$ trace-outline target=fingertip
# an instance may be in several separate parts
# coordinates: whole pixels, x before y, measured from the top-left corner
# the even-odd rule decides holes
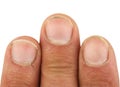
[[[33,63],[37,61],[35,60],[39,60],[35,58],[38,56],[41,56],[41,51],[40,46],[38,42],[38,41],[33,38],[29,36],[22,36],[18,37],[11,41],[9,45],[8,44],[8,49],[6,49],[6,51],[9,50],[7,51],[11,53],[8,55],[11,55],[12,62],[19,65],[25,66],[29,66],[33,64],[35,64]]]
[[[66,86],[71,87],[77,87],[77,67],[78,61],[77,63],[78,57],[78,56],[80,45],[79,34],[77,26],[71,17],[68,16],[63,14],[55,14],[50,16],[44,21],[44,22],[42,26],[41,36],[40,41],[41,41],[42,55],[42,61],[41,78],[41,86],[53,86],[62,87]],[[63,81],[62,85],[61,82],[59,80]],[[55,85],[52,84],[54,83]]]
[[[104,38],[100,36],[92,36],[90,37],[84,41],[83,45],[82,46],[83,51],[82,52],[85,63],[89,66],[97,67],[98,65],[98,67],[102,65],[104,65],[104,63],[108,63],[107,62],[109,58],[108,59],[109,50],[110,46],[107,40]]]
[[[88,38],[82,43],[80,54],[79,61],[80,59],[79,64],[80,69],[79,67],[80,83],[81,87],[87,86],[88,87],[95,86],[108,87],[106,86],[110,87],[114,87],[116,84],[116,87],[118,87],[119,82],[118,77],[118,73],[116,61],[114,51],[110,43],[104,38],[100,36],[93,36]]]
[[[78,43],[79,45],[78,41],[79,43],[79,33],[77,25],[73,19],[69,16],[64,14],[57,13],[52,15],[51,15],[48,17],[46,19],[43,23],[41,33],[41,39],[40,37],[41,42],[45,44],[48,43],[52,45],[62,46],[66,45],[65,46],[69,44]]]
[[[1,87],[9,87],[7,86],[14,87],[19,87],[17,86],[26,87],[31,86],[36,87],[38,86],[39,80],[40,65],[41,61],[41,51],[39,45],[37,41],[31,37],[25,36],[20,36],[22,37],[18,37],[11,41],[8,46],[6,50],[6,52],[4,60],[3,70],[1,82]]]

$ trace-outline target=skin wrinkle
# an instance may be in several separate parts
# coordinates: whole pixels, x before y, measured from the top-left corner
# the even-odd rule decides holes
[[[20,66],[14,63],[11,59],[11,51],[10,53],[11,42],[8,49],[7,47],[7,53],[5,56],[5,61],[3,71],[2,82],[2,86],[0,86],[1,87],[119,87],[118,84],[119,84],[118,79],[116,64],[114,53],[112,47],[108,41],[104,44],[108,44],[109,45],[108,59],[103,65],[97,66],[92,66],[85,63],[84,57],[82,52],[84,51],[83,48],[85,47],[84,43],[87,44],[87,41],[85,41],[89,39],[86,39],[82,46],[80,45],[79,32],[76,23],[69,17],[65,15],[61,14],[55,14],[53,15],[48,17],[45,21],[42,26],[41,32],[40,43],[37,42],[29,37],[24,37],[15,39],[15,40],[20,39],[24,39],[32,41],[37,47],[38,52],[36,56],[36,58],[30,66]],[[71,36],[71,40],[66,44],[60,45],[51,43],[46,36],[45,26],[47,21],[51,16],[52,19],[55,15],[55,17],[59,16],[69,19],[70,23],[71,21],[73,26],[73,31]],[[89,38],[99,38],[103,41],[104,41],[104,39],[98,36],[93,36]],[[43,60],[42,61],[42,62],[39,61]],[[41,51],[42,49],[42,53]],[[79,60],[79,64],[78,62]]]
[[[117,76],[116,66],[115,64],[116,62],[114,57],[114,53],[112,48],[110,44],[109,43],[108,41],[109,46],[108,57],[108,58],[107,62],[100,66],[95,67],[93,66],[89,66],[84,62],[85,60],[84,61],[84,56],[81,54],[84,50],[83,49],[85,45],[83,44],[82,46],[80,58],[80,65],[81,63],[80,68],[81,72],[80,73],[80,87],[118,87]],[[114,63],[114,67],[113,65]],[[96,39],[96,36],[95,37]]]

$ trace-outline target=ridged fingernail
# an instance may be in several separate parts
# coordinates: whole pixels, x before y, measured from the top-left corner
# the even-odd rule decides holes
[[[47,37],[51,43],[52,42],[53,44],[57,44],[60,45],[68,43],[70,41],[72,34],[72,30],[73,26],[71,20],[68,19],[68,18],[60,16],[57,16],[50,18],[47,20],[46,27],[46,33]]]
[[[36,56],[37,50],[37,46],[33,43],[30,41],[22,39],[17,40],[13,41],[12,46],[12,50],[11,51],[13,62],[19,65],[26,66],[31,65],[34,60]]]
[[[86,64],[87,64],[91,66],[98,66],[102,65],[107,61],[108,57],[108,43],[101,37],[92,37],[90,38],[85,41],[85,42],[83,50],[83,53]]]

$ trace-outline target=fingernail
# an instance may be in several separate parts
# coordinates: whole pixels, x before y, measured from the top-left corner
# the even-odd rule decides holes
[[[11,51],[13,62],[19,65],[26,66],[28,66],[32,64],[36,56],[37,52],[37,46],[33,43],[30,41],[22,39],[17,40],[13,41],[12,46],[12,50]]]
[[[47,37],[51,43],[52,42],[53,44],[57,44],[60,45],[68,43],[70,41],[72,34],[72,30],[73,26],[71,20],[65,17],[59,16],[54,16],[56,17],[49,18],[46,23],[46,33]]]
[[[104,39],[101,37],[92,37],[88,39],[85,41],[85,42],[83,50],[83,53],[86,64],[90,65],[91,66],[98,66],[102,65],[107,61],[108,57],[108,44],[105,39]]]

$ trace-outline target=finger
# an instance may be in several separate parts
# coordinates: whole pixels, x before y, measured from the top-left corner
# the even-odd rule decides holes
[[[113,50],[111,46],[106,39],[102,38],[103,37],[94,36],[92,37],[91,37],[84,41],[84,42],[81,48],[80,55],[79,68],[80,66],[79,71],[79,75],[80,77],[79,76],[80,87],[119,87],[118,77],[118,73],[116,65],[115,56]]]
[[[40,60],[41,56],[40,53],[40,49],[39,45],[37,41],[30,37],[27,37],[23,36],[25,37],[20,37],[12,41],[8,46],[6,51],[4,63],[2,77],[1,87],[38,87],[39,82]]]
[[[42,64],[41,87],[77,87],[77,64],[79,50],[80,46],[79,41],[79,36],[77,27],[74,21],[69,17],[65,15],[61,14],[56,14],[47,18],[44,23],[42,28],[41,35],[41,39],[42,57]]]

